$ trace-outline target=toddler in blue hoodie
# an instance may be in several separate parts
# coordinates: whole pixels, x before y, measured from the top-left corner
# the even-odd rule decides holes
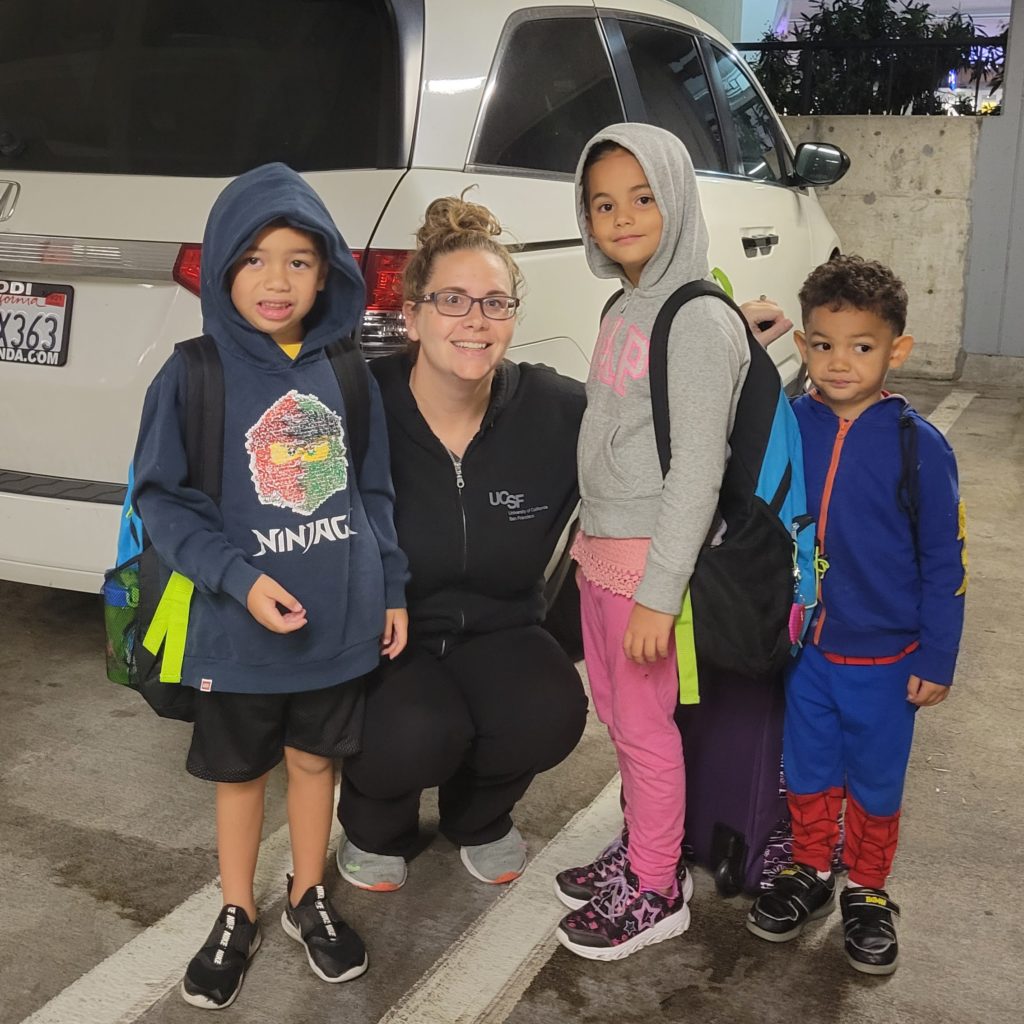
[[[322,881],[333,812],[334,759],[358,752],[363,710],[362,677],[376,666],[382,652],[393,659],[405,645],[407,630],[404,591],[408,567],[396,539],[385,422],[378,390],[369,375],[370,411],[366,458],[356,477],[343,398],[325,347],[351,334],[361,319],[365,288],[357,265],[322,201],[300,176],[280,163],[243,173],[221,192],[208,218],[202,253],[201,299],[204,333],[213,338],[224,375],[224,439],[222,497],[219,503],[189,484],[184,437],[184,364],[176,352],[159,371],[146,396],[134,462],[134,501],[161,562],[194,583],[180,682],[196,689],[195,726],[186,767],[192,775],[216,782],[217,841],[224,905],[207,940],[188,966],[180,991],[188,1004],[216,1010],[233,1003],[261,937],[253,888],[268,771],[285,760],[294,875],[289,875],[282,927],[304,947],[312,971],[326,982],[350,981],[368,968],[364,944],[331,906]]]
[[[896,849],[902,794],[917,709],[943,702],[952,683],[962,626],[967,579],[966,532],[954,454],[942,434],[911,409],[903,397],[882,390],[887,370],[903,365],[914,342],[905,330],[907,293],[891,270],[873,261],[842,255],[813,270],[800,292],[804,331],[794,334],[815,390],[793,403],[801,430],[809,511],[815,516],[820,577],[818,603],[805,648],[787,678],[784,759],[793,829],[793,862],[753,904],[746,923],[750,932],[775,943],[796,938],[808,920],[828,914],[834,908],[836,883],[830,864],[838,836],[837,818],[845,800],[847,885],[840,897],[847,959],[858,972],[880,975],[896,970],[898,945],[892,917],[899,911],[884,889]]]

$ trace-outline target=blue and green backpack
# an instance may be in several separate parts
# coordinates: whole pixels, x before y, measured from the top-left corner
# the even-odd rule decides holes
[[[192,722],[195,689],[179,685],[193,582],[164,566],[150,542],[133,500],[134,474],[130,466],[118,537],[116,566],[106,572],[103,587],[108,679],[137,690],[159,716]],[[185,444],[189,483],[219,504],[221,499],[224,432],[224,376],[214,339],[205,335],[176,345],[185,367]],[[369,430],[369,374],[356,338],[348,338],[324,349],[338,381],[345,411],[354,467],[357,477],[365,457]]]

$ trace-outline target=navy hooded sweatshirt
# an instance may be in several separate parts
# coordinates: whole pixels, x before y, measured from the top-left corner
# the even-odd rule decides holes
[[[134,503],[161,561],[194,582],[182,677],[183,684],[225,692],[282,693],[322,689],[365,674],[377,665],[385,608],[403,607],[408,564],[396,540],[386,427],[379,392],[370,378],[370,433],[365,461],[358,482],[350,456],[346,415],[338,383],[324,347],[351,333],[363,314],[364,284],[357,265],[322,201],[300,176],[282,164],[271,164],[243,174],[224,189],[210,212],[203,243],[201,293],[204,332],[214,338],[224,369],[225,427],[221,505],[188,484],[184,434],[184,362],[175,352],[160,371],[147,391],[134,461]],[[326,283],[305,321],[301,353],[292,361],[270,336],[251,325],[234,307],[229,292],[228,272],[263,227],[277,219],[322,238],[329,262]],[[264,572],[291,593],[307,611],[307,624],[293,633],[276,635],[251,617],[245,602],[253,584]]]
[[[821,580],[820,601],[809,637],[826,653],[854,659],[892,658],[906,652],[906,671],[936,684],[949,685],[953,680],[962,629],[967,580],[965,542],[966,530],[954,454],[942,434],[910,408],[900,395],[888,395],[852,420],[841,419],[812,394],[799,397],[792,405],[801,429],[809,513],[816,518],[819,548],[828,566]],[[917,528],[900,504],[901,483],[916,491]],[[900,426],[903,413],[914,420],[910,426]],[[905,465],[905,460],[916,457],[916,470]]]

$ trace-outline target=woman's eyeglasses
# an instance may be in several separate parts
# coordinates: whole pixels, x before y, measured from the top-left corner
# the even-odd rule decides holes
[[[417,303],[431,302],[440,314],[451,317],[461,317],[467,315],[475,304],[479,303],[482,312],[485,317],[492,320],[505,320],[513,318],[520,303],[520,299],[506,295],[491,295],[480,298],[472,297],[462,292],[445,290],[431,293],[422,297]]]

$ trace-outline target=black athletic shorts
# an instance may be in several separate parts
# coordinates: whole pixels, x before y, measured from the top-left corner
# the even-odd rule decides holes
[[[343,758],[357,753],[361,746],[364,711],[364,678],[358,678],[329,688],[288,694],[255,694],[216,692],[197,692],[193,733],[186,766],[189,773],[201,779],[219,782],[244,782],[259,778],[283,760],[285,746],[326,758]]]

